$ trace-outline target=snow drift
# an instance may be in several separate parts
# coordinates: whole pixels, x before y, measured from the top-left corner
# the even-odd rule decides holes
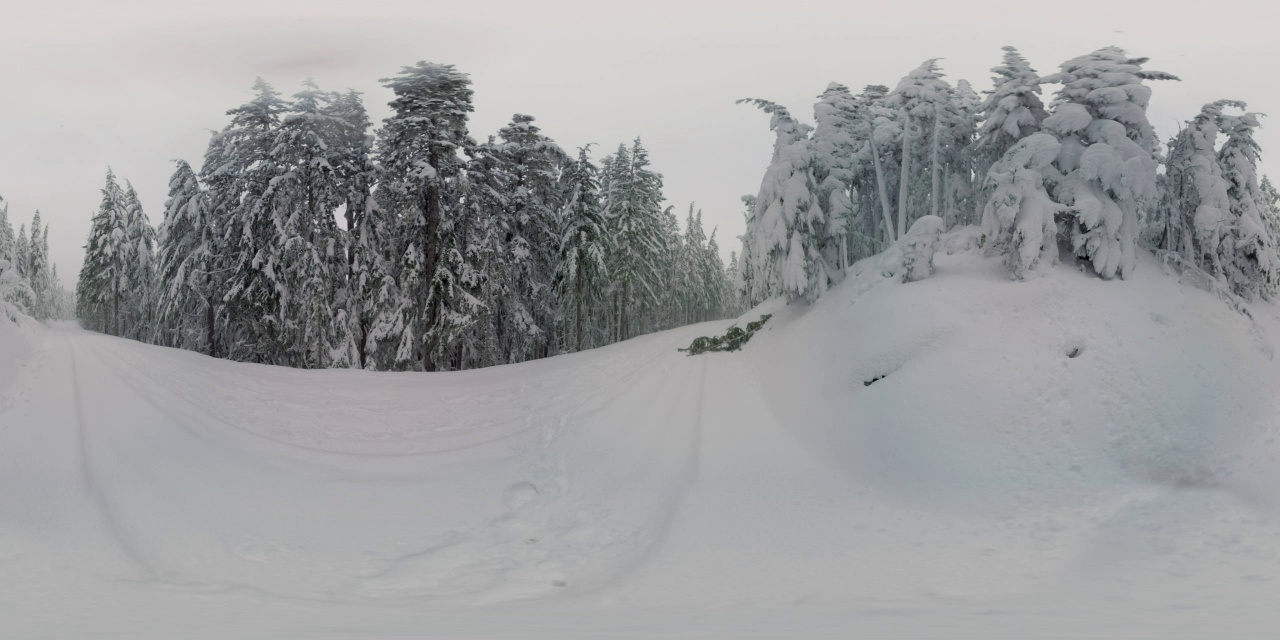
[[[659,634],[681,631],[785,636],[839,632],[1026,636],[1029,630],[1125,635],[1141,631],[1215,629],[1227,618],[1239,634],[1274,628],[1280,569],[1280,448],[1273,394],[1280,375],[1271,347],[1280,325],[1276,307],[1258,303],[1247,317],[1144,260],[1128,280],[1104,282],[1064,264],[1011,283],[998,258],[984,258],[953,234],[944,239],[931,278],[903,285],[872,260],[814,305],[769,303],[743,317],[774,316],[741,352],[690,357],[675,351],[696,336],[723,333],[729,322],[710,323],[638,338],[595,351],[495,369],[443,374],[302,371],[227,362],[66,328],[24,332],[0,322],[0,619],[19,636],[126,632],[131,637],[317,637]]]

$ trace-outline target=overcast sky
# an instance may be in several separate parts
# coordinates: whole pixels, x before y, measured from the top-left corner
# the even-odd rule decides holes
[[[814,97],[832,80],[857,89],[868,83],[891,85],[926,58],[940,58],[950,80],[964,78],[984,90],[1004,44],[1017,45],[1040,73],[1050,73],[1064,60],[1112,43],[1151,60],[1148,68],[1177,73],[1184,81],[1156,83],[1150,117],[1164,139],[1208,101],[1224,98],[1246,100],[1254,110],[1280,112],[1280,85],[1270,78],[1280,57],[1276,9],[1267,1],[1195,3],[1210,10],[1181,10],[1179,1],[1081,0],[1066,2],[861,1],[605,1],[325,1],[221,0],[204,2],[0,0],[0,195],[9,201],[14,228],[38,208],[50,226],[50,254],[67,286],[73,285],[82,259],[82,247],[108,164],[136,187],[153,224],[160,224],[172,159],[183,158],[198,166],[210,132],[226,124],[225,110],[247,100],[255,76],[262,76],[288,96],[310,75],[324,88],[362,90],[376,124],[387,115],[388,92],[377,81],[418,60],[455,64],[475,81],[472,135],[481,141],[517,113],[534,114],[540,127],[568,151],[592,141],[605,150],[641,135],[666,183],[666,197],[682,212],[693,200],[718,234],[726,256],[742,230],[740,195],[756,192],[772,148],[766,115],[734,101],[743,97],[771,98],[809,120]],[[1279,123],[1259,136],[1264,149],[1280,149]]]

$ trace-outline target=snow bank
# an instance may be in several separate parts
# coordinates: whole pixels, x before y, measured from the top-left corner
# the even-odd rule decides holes
[[[40,326],[37,322],[11,308],[0,308],[0,398],[3,398],[26,366],[32,354],[41,342]],[[0,306],[5,306],[4,302],[0,300]]]

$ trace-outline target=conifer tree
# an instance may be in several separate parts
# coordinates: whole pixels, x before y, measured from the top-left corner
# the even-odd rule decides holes
[[[1158,248],[1178,254],[1186,262],[1217,278],[1223,275],[1221,243],[1229,231],[1230,203],[1228,199],[1228,184],[1223,177],[1216,151],[1224,107],[1240,105],[1236,101],[1219,101],[1205,105],[1199,114],[1185,125],[1170,143],[1165,172],[1161,178],[1162,198],[1152,224],[1153,242]]]
[[[276,172],[262,198],[273,220],[274,241],[267,245],[268,263],[274,266],[271,275],[279,296],[278,319],[285,351],[279,363],[303,367],[350,367],[357,359],[351,325],[345,310],[339,303],[346,299],[347,251],[334,218],[349,196],[334,168],[342,164],[340,135],[345,123],[328,113],[324,105],[334,96],[324,93],[308,79],[280,123],[271,148],[270,161]]]
[[[1275,187],[1268,177],[1264,175],[1260,184],[1264,205],[1264,218],[1268,229],[1273,239],[1280,238],[1280,190]]]
[[[29,240],[27,236],[26,225],[21,223],[15,243],[14,252],[16,262],[15,266],[15,270],[18,276],[25,278],[27,274],[30,253],[31,249]]]
[[[1063,63],[1060,72],[1041,79],[1043,83],[1063,84],[1055,99],[1052,113],[1042,124],[1063,143],[1055,167],[1063,176],[1050,192],[1056,201],[1069,207],[1073,220],[1069,236],[1076,254],[1089,260],[1095,272],[1102,278],[1125,277],[1135,266],[1139,214],[1157,198],[1156,183],[1158,144],[1146,115],[1151,90],[1142,81],[1178,79],[1170,74],[1142,69],[1147,58],[1129,58],[1121,48],[1107,47]]]
[[[518,114],[486,144],[478,145],[466,134],[472,96],[468,77],[449,66],[423,62],[383,81],[396,97],[375,148],[359,93],[325,93],[309,80],[289,104],[260,78],[248,103],[227,112],[231,122],[211,137],[200,172],[178,161],[159,231],[152,231],[132,186],[122,191],[111,174],[94,218],[74,302],[80,314],[98,330],[238,359],[303,367],[358,366],[377,369],[457,369],[518,361],[583,348],[722,313],[729,306],[731,272],[720,261],[714,233],[707,239],[699,215],[691,216],[683,234],[670,206],[663,210],[662,182],[639,138],[594,168],[584,147],[573,161],[526,116]],[[62,300],[54,269],[46,266],[47,233],[36,220],[34,237],[11,243],[21,269],[51,274],[48,314],[59,314]]]
[[[757,268],[756,261],[752,254],[755,244],[753,232],[756,220],[756,197],[752,195],[745,195],[741,197],[744,207],[743,217],[746,231],[738,239],[741,246],[741,253],[738,258],[737,269],[733,284],[735,293],[738,299],[742,301],[744,307],[754,306],[765,298],[764,291],[754,280],[754,275]]]
[[[647,151],[638,137],[629,149],[621,144],[609,164],[608,187],[605,191],[605,217],[614,250],[608,267],[613,287],[615,314],[615,340],[624,340],[633,336],[640,325],[634,322],[647,307],[655,305],[660,300],[661,260],[664,244],[663,235],[662,176],[650,169]]]
[[[809,127],[795,121],[784,107],[767,101],[750,100],[771,116],[771,127],[777,135],[773,159],[762,181],[761,190],[755,201],[756,212],[744,240],[752,243],[753,285],[758,288],[750,297],[760,299],[780,294],[792,299],[802,297],[814,301],[840,278],[838,251],[843,221],[829,216],[822,210],[813,168],[813,154],[808,136]]]
[[[176,160],[176,168],[169,181],[169,192],[163,219],[158,232],[158,275],[157,308],[165,328],[162,343],[191,350],[203,351],[213,357],[216,300],[215,271],[217,263],[215,252],[218,245],[219,233],[196,174],[186,161]]]
[[[1056,264],[1058,259],[1056,215],[1066,208],[1049,198],[1046,188],[1046,174],[1061,151],[1061,145],[1052,135],[1037,133],[1018,140],[987,172],[987,182],[993,193],[985,205],[982,220],[983,241],[989,253],[1002,253],[1006,255],[1005,264],[1013,278],[1022,279],[1030,271],[1041,265],[1048,267]]]
[[[511,122],[498,132],[498,140],[490,149],[496,161],[494,168],[504,197],[494,221],[498,255],[503,281],[497,314],[512,321],[499,328],[500,344],[510,363],[548,355],[554,322],[552,275],[560,241],[557,218],[562,204],[559,192],[560,168],[568,162],[568,157],[552,140],[541,134],[531,115],[515,114]]]
[[[77,289],[77,310],[79,316],[91,322],[100,331],[121,336],[121,304],[127,285],[127,216],[125,198],[112,171],[108,169],[99,209],[93,218]]]
[[[960,78],[952,94],[952,101],[939,135],[941,165],[939,169],[942,181],[942,215],[948,228],[976,222],[975,210],[977,206],[974,161],[974,151],[980,119],[979,108],[981,100],[968,81]]]
[[[46,320],[49,316],[50,292],[49,266],[47,262],[47,244],[46,237],[42,229],[40,211],[34,213],[31,229],[31,235],[27,260],[24,267],[25,277],[32,293],[32,304],[30,308],[30,315],[39,320]]]
[[[8,203],[0,197],[0,303],[9,318],[16,321],[16,313],[28,314],[32,311],[34,294],[20,269],[21,263],[26,260],[26,250],[22,248],[25,244],[25,225],[21,236],[15,237],[14,231],[8,218]]]
[[[1280,280],[1280,259],[1277,255],[1275,242],[1266,224],[1266,195],[1259,184],[1257,174],[1257,164],[1260,158],[1260,148],[1253,135],[1255,129],[1259,126],[1258,114],[1245,113],[1225,117],[1222,128],[1227,137],[1217,157],[1226,185],[1231,219],[1230,233],[1223,251],[1223,263],[1228,281],[1234,292],[1246,299],[1273,298]],[[1246,106],[1240,102],[1241,110]]]
[[[870,158],[876,194],[879,202],[883,221],[882,232],[886,242],[894,242],[898,236],[894,226],[893,208],[889,194],[891,175],[886,166],[886,154],[891,154],[891,150],[900,146],[894,142],[895,134],[901,134],[899,123],[894,122],[895,112],[884,104],[888,93],[888,87],[881,85],[867,85],[858,99],[862,114],[867,123],[865,152]]]
[[[364,369],[368,363],[368,335],[372,320],[367,308],[373,264],[371,257],[359,258],[364,228],[368,225],[372,206],[372,191],[378,174],[372,160],[372,137],[369,132],[371,123],[358,91],[333,96],[323,110],[336,130],[333,136],[330,159],[341,196],[346,226],[342,244],[345,249],[346,267],[345,286],[339,290],[340,299],[336,301],[335,322],[347,324],[355,350],[353,365]]]
[[[814,179],[817,184],[819,205],[833,220],[839,220],[845,233],[840,235],[837,265],[842,270],[849,262],[849,232],[857,227],[853,200],[859,185],[859,179],[864,174],[859,165],[869,130],[856,100],[845,85],[830,83],[814,108],[816,126],[813,132],[811,143],[814,155]]]
[[[399,299],[395,302],[401,315],[394,367],[435,370],[445,363],[450,340],[471,321],[471,306],[479,300],[465,295],[458,285],[464,255],[457,245],[459,202],[458,178],[463,166],[458,151],[473,144],[467,133],[467,117],[473,109],[469,77],[449,65],[421,62],[403,69],[398,76],[381,81],[396,94],[390,105],[394,114],[386,120],[378,145],[378,156],[384,172],[378,191],[379,205],[400,220],[398,256],[399,266]]]
[[[1013,46],[1005,46],[1002,64],[992,68],[993,76],[993,89],[989,90],[977,110],[982,122],[974,148],[975,170],[981,182],[991,167],[1017,142],[1040,130],[1041,124],[1048,115],[1041,100],[1040,76]]]
[[[565,177],[569,195],[563,210],[556,274],[558,289],[571,307],[573,320],[572,347],[573,351],[582,351],[584,344],[585,320],[584,313],[589,309],[593,299],[599,297],[601,280],[607,275],[607,244],[596,175],[598,170],[589,159],[589,145],[579,149],[578,158],[566,168]]]
[[[919,216],[910,213],[909,204],[916,177],[911,168],[913,156],[921,151],[919,141],[928,140],[928,174],[930,178],[929,196],[932,215],[938,215],[942,192],[940,156],[943,132],[950,118],[954,118],[951,86],[944,81],[936,59],[926,61],[901,80],[893,92],[886,96],[884,104],[899,113],[902,120],[902,157],[900,173],[897,237],[905,235],[909,220]],[[918,134],[913,130],[917,122],[920,130]]]
[[[209,212],[222,231],[218,249],[219,271],[225,273],[218,297],[222,305],[215,320],[221,328],[215,340],[226,348],[225,355],[233,359],[260,362],[279,362],[286,338],[279,317],[278,263],[274,262],[272,248],[277,241],[277,221],[264,195],[276,173],[271,152],[280,118],[287,106],[273,87],[259,78],[253,86],[254,99],[227,112],[232,118],[230,123],[211,139],[201,171],[201,182],[207,187]]]
[[[16,261],[17,243],[14,231],[8,217],[8,203],[0,196],[0,259],[9,262],[12,268]]]
[[[124,271],[125,287],[122,303],[128,310],[125,315],[126,331],[125,336],[139,341],[153,341],[156,335],[155,318],[156,263],[155,256],[156,234],[147,217],[132,184],[127,181],[124,193],[125,221]]]

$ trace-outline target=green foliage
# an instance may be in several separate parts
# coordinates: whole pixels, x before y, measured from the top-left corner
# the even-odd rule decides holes
[[[677,349],[682,352],[686,352],[690,355],[698,355],[708,352],[719,352],[723,351],[730,352],[740,350],[761,327],[771,318],[771,314],[765,314],[755,321],[748,323],[745,329],[735,326],[729,328],[724,336],[702,336],[695,339],[687,349]]]

